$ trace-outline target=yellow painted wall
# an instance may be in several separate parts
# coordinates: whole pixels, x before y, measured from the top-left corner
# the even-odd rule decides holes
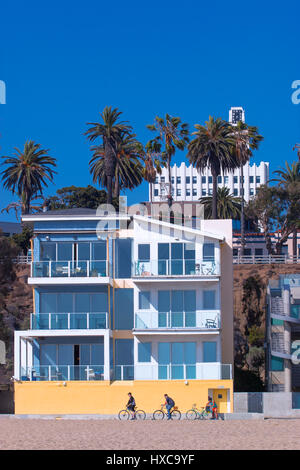
[[[66,386],[61,382],[27,382],[15,383],[15,414],[117,414],[125,405],[128,399],[127,393],[131,392],[135,398],[138,407],[149,413],[159,408],[164,401],[163,395],[166,393],[173,398],[181,411],[186,412],[195,402],[198,407],[206,406],[209,388],[214,391],[220,387],[220,392],[230,388],[231,413],[233,409],[233,382],[229,380],[192,381],[186,385],[183,381],[129,381],[103,382],[93,381],[89,382],[77,381],[65,382]],[[227,411],[224,406],[220,412]]]

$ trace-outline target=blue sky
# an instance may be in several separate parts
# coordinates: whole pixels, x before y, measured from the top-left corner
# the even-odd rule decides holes
[[[100,113],[106,105],[118,107],[132,124],[139,139],[144,143],[152,136],[145,127],[155,116],[167,113],[179,116],[193,128],[194,123],[203,123],[211,115],[227,119],[230,106],[243,106],[246,111],[246,122],[258,126],[265,139],[252,162],[270,161],[271,169],[297,158],[291,147],[300,140],[300,105],[291,103],[292,81],[300,79],[299,60],[299,1],[279,2],[275,1],[229,2],[218,0],[214,2],[169,0],[145,2],[137,1],[124,1],[105,2],[101,0],[40,2],[42,1],[18,1],[2,3],[0,21],[0,79],[5,81],[7,89],[7,103],[0,106],[0,155],[11,155],[14,147],[22,148],[27,139],[31,139],[50,149],[50,154],[57,159],[58,166],[54,184],[44,194],[54,194],[57,188],[72,185],[83,186],[93,183],[87,167],[90,156],[88,143],[83,135],[87,122],[98,121]],[[148,199],[147,183],[127,194],[129,204]],[[1,188],[0,208],[4,207],[15,198]],[[0,214],[0,220],[14,220],[14,214]],[[179,152],[173,161],[185,160],[185,152]]]

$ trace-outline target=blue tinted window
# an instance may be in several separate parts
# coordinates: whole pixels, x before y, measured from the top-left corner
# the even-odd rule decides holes
[[[129,339],[116,339],[115,342],[115,359],[116,365],[132,365],[133,363],[133,340]]]
[[[215,291],[213,290],[204,290],[203,293],[203,309],[215,309]]]
[[[73,246],[74,245],[70,242],[66,243],[66,242],[62,243],[58,243],[57,246],[57,259],[63,261],[65,261],[72,260]]]
[[[107,256],[106,258],[107,250],[106,241],[101,241],[93,243],[92,244],[92,260],[98,261],[102,260],[106,260]]]
[[[158,291],[158,311],[162,312],[166,312],[170,311],[170,291]]]
[[[184,360],[185,364],[195,364],[196,362],[196,343],[192,342],[187,342],[189,343],[184,343]]]
[[[59,344],[58,347],[58,365],[73,365],[74,363],[74,358],[73,345],[65,344]]]
[[[142,291],[140,292],[139,293],[139,309],[150,309],[150,291]]]
[[[158,246],[158,259],[160,260],[165,259],[169,259],[169,244],[167,243],[159,243]]]
[[[59,293],[58,295],[57,293],[57,313],[71,313],[74,311],[73,302],[73,294],[69,293],[62,293],[64,294]]]
[[[41,251],[40,256],[40,260],[46,261],[50,260],[52,261],[56,260],[56,245],[55,243],[47,242],[42,242],[40,246]]]
[[[139,244],[138,247],[138,259],[142,261],[149,261],[150,259],[150,244]]]
[[[131,278],[131,267],[132,251],[131,253],[132,246],[131,239],[116,239],[116,251],[115,249],[116,256],[116,278]]]
[[[204,342],[203,345],[203,362],[217,362],[217,343],[215,342]]]
[[[151,362],[151,342],[146,342],[148,343],[138,343],[138,362]]]
[[[210,261],[214,260],[214,244],[212,243],[204,243],[203,246],[203,260],[206,261]]]
[[[57,313],[57,298],[56,294],[50,293],[41,293],[40,296],[40,312],[43,313]]]
[[[57,364],[57,360],[56,355],[57,353],[55,344],[41,344],[40,347],[40,364],[43,365],[55,365]]]
[[[158,360],[159,364],[169,364],[170,362],[170,343],[159,343],[158,346]]]
[[[115,289],[115,329],[128,330],[132,330],[134,321],[133,304],[133,289],[125,288],[124,289],[120,288],[121,289]]]

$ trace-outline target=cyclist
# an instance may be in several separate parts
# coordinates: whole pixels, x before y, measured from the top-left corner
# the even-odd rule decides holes
[[[215,400],[212,399],[212,397],[208,397],[208,403],[206,405],[206,411],[212,413],[212,418],[210,419],[217,419],[217,405],[215,401]]]
[[[136,403],[134,398],[130,392],[128,394],[129,399],[126,406],[127,410],[129,411],[132,416],[131,420],[135,420],[136,418],[135,413]]]
[[[175,405],[175,403],[173,399],[166,394],[164,394],[165,400],[165,404],[164,404],[166,408],[167,412],[167,419],[169,420],[171,419],[171,415],[170,411]]]

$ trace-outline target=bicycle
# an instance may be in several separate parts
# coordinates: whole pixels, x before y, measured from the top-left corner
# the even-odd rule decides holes
[[[186,412],[186,419],[190,420],[194,420],[198,419],[203,420],[208,419],[212,419],[212,411],[208,411],[206,407],[201,407],[200,411],[196,406],[196,404],[193,404],[191,409]],[[216,419],[219,419],[218,412],[217,415]]]
[[[165,411],[164,410],[165,405],[163,403],[160,410],[157,410],[153,412],[153,420],[161,420],[165,418],[166,415],[167,417],[167,412]],[[174,406],[170,412],[171,418],[172,419],[176,420],[180,420],[181,418],[181,412],[179,411],[177,406]]]
[[[120,411],[119,410],[118,416],[119,420],[125,421],[130,419],[131,414],[127,408]],[[135,418],[133,419],[140,420],[145,420],[146,418],[146,413],[142,410],[136,410],[135,413]]]

